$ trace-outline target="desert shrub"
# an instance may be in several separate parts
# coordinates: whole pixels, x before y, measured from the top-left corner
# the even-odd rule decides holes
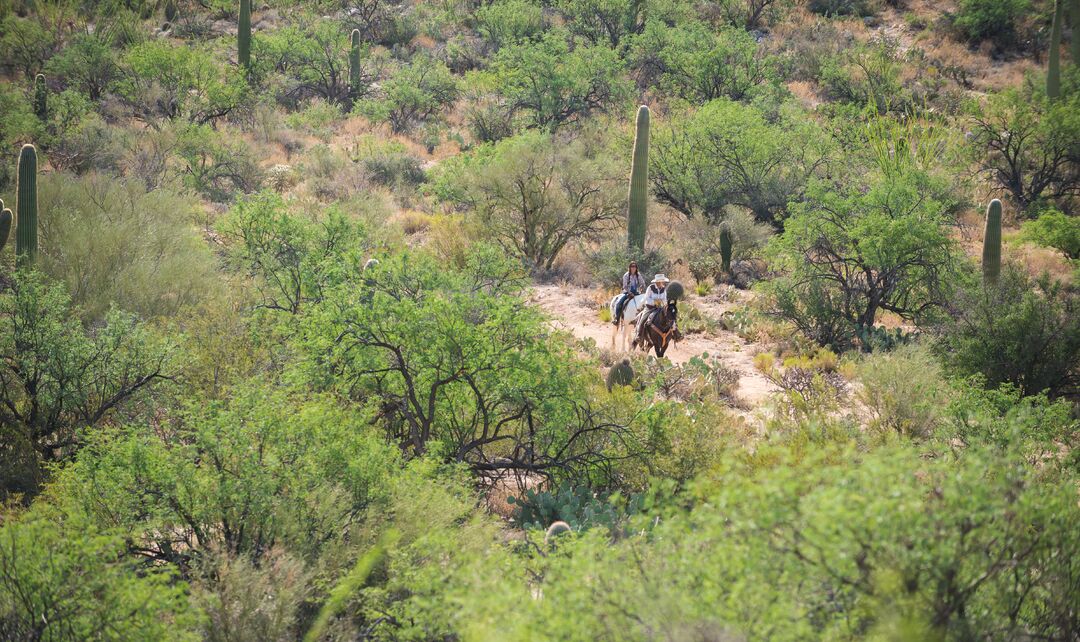
[[[198,570],[199,580],[192,585],[192,602],[200,607],[205,616],[202,629],[203,639],[209,642],[283,642],[297,639],[300,631],[300,615],[306,599],[314,589],[309,583],[311,573],[300,560],[295,559],[282,549],[276,548],[268,552],[265,559],[256,564],[246,557],[223,554],[209,554]]]
[[[844,15],[865,16],[873,15],[883,8],[883,2],[879,0],[810,0],[808,7],[811,11],[829,16],[840,16]]]
[[[492,63],[492,87],[505,98],[512,112],[525,112],[533,126],[546,129],[554,129],[596,113],[609,111],[623,103],[628,96],[630,87],[621,74],[623,65],[615,51],[603,46],[586,46],[582,44],[572,47],[564,31],[550,30],[538,41],[506,47],[499,51]]]
[[[576,532],[594,527],[600,527],[612,530],[625,518],[626,511],[621,511],[604,497],[598,497],[586,487],[574,487],[567,484],[563,484],[549,491],[528,489],[521,495],[509,497],[507,501],[515,506],[514,520],[525,528],[538,529],[545,529],[556,521],[563,521],[570,525]],[[631,513],[635,508],[627,507]]]
[[[639,75],[639,83],[648,86],[656,84],[663,93],[669,93],[691,102],[700,104],[722,97],[734,100],[750,99],[762,93],[763,86],[778,79],[774,71],[777,64],[745,29],[725,26],[718,30],[702,22],[690,22],[672,27],[659,20],[650,20],[640,38],[635,38],[631,55],[631,63]]]
[[[376,96],[357,103],[356,110],[374,120],[388,122],[394,132],[399,133],[407,131],[419,124],[438,119],[455,101],[459,92],[457,80],[443,62],[424,54],[417,54],[409,63],[401,66],[386,80],[382,82]]]
[[[67,174],[51,173],[39,178],[39,207],[48,214],[40,217],[40,253],[37,265],[39,269],[66,284],[72,299],[87,320],[101,320],[113,305],[147,318],[172,316],[198,302],[214,285],[213,260],[193,224],[193,205],[184,198],[165,190],[148,191],[137,182],[93,174],[78,178]]]
[[[311,99],[303,109],[289,114],[286,118],[286,124],[292,129],[307,133],[316,137],[327,143],[334,132],[333,127],[342,117],[342,111],[337,104],[321,99]]]
[[[447,201],[472,210],[493,238],[537,269],[549,270],[567,245],[596,239],[622,212],[625,206],[624,188],[620,173],[609,157],[593,147],[585,137],[568,140],[541,132],[528,132],[479,150],[472,155],[441,168],[435,187]]]
[[[534,38],[546,28],[546,22],[541,7],[526,0],[501,0],[479,8],[476,12],[477,29],[481,36],[496,49],[506,45]]]
[[[227,116],[240,108],[250,97],[248,86],[237,67],[224,65],[220,58],[206,51],[161,40],[150,40],[126,50],[121,60],[117,81],[112,85],[115,93],[131,111],[132,116],[155,127],[160,126],[162,121],[181,119],[197,124],[206,124]]]
[[[482,143],[495,142],[514,135],[514,121],[513,114],[506,100],[497,95],[480,92],[477,96],[471,98],[465,107],[466,117],[470,132],[477,141]]]
[[[979,166],[986,176],[1009,194],[1021,209],[1027,210],[1045,200],[1063,204],[1080,195],[1080,150],[1074,142],[1080,138],[1080,92],[1067,93],[1059,100],[1050,100],[1028,87],[1020,89],[1010,89],[991,96],[985,104],[974,103],[971,109],[972,151]]]
[[[64,640],[91,639],[110,640],[143,639],[198,640],[198,614],[188,603],[186,585],[177,581],[170,567],[141,567],[129,556],[127,543],[120,535],[82,520],[54,514],[45,508],[9,519],[0,527],[0,637],[11,640],[21,639]]]
[[[723,220],[726,206],[738,206],[750,209],[759,222],[778,225],[785,215],[789,201],[799,201],[809,180],[830,155],[830,144],[821,131],[792,106],[781,110],[780,117],[771,123],[756,107],[722,98],[711,102],[692,114],[671,119],[658,128],[650,153],[650,181],[656,198],[689,218],[699,218],[718,223]]]
[[[1080,301],[1076,294],[1045,276],[1033,282],[1019,267],[1005,267],[997,286],[969,284],[950,302],[949,311],[951,320],[943,329],[941,344],[947,368],[957,375],[981,374],[990,388],[1009,382],[1026,396],[1046,391],[1053,396],[1072,393],[1080,382],[1080,321],[1077,312]]]
[[[561,0],[555,4],[567,18],[567,28],[573,33],[581,37],[591,45],[602,45],[617,49],[630,35],[639,33],[646,14],[644,5],[636,3],[624,3],[607,0]],[[676,21],[678,17],[682,17],[674,4],[665,7],[665,19]]]
[[[901,110],[909,99],[900,81],[903,61],[898,41],[883,37],[864,44],[859,44],[823,61],[820,80],[823,88],[832,99],[861,106],[870,104],[881,114]]]
[[[173,345],[131,316],[114,310],[88,331],[79,321],[79,310],[73,307],[63,285],[47,281],[40,273],[22,270],[14,276],[10,289],[0,294],[0,425],[0,459],[12,461],[28,473],[24,478],[3,476],[12,486],[0,487],[0,501],[11,491],[32,494],[38,490],[35,483],[44,477],[38,467],[42,464],[68,460],[91,431],[123,414],[154,387],[174,376]]]
[[[354,96],[350,87],[348,54],[351,46],[350,36],[351,30],[335,20],[326,20],[318,16],[302,14],[298,22],[263,34],[253,39],[254,77],[259,78],[269,77],[274,73],[281,74],[284,80],[277,92],[279,100],[288,104],[298,104],[307,99],[316,98],[331,104],[344,104],[347,108],[352,100],[366,95],[381,66],[381,58],[372,54],[368,45],[362,44],[361,53],[360,86]]]
[[[219,223],[218,230],[226,246],[228,266],[253,280],[260,306],[270,310],[295,314],[308,304],[321,300],[331,285],[359,272],[363,260],[356,254],[364,247],[365,231],[362,225],[348,218],[338,208],[331,208],[320,215],[305,215],[292,212],[280,195],[263,192],[239,201]]]
[[[119,68],[114,50],[106,37],[97,33],[78,35],[62,50],[48,62],[45,68],[47,76],[56,78],[69,87],[85,93],[91,101],[98,101],[117,76]]]
[[[56,169],[71,171],[77,174],[96,172],[121,174],[122,162],[128,143],[126,133],[105,122],[98,114],[88,113],[58,136],[49,149],[50,164]]]
[[[961,0],[953,24],[969,41],[976,42],[991,38],[999,40],[999,47],[1004,48],[1016,40],[1018,19],[1031,10],[1031,0]]]
[[[796,325],[812,339],[842,349],[849,346],[857,326],[872,327],[881,312],[887,310],[905,319],[926,322],[947,302],[956,267],[952,242],[947,233],[947,206],[927,195],[933,179],[914,171],[891,179],[871,178],[865,189],[857,184],[839,185],[816,183],[785,224],[784,233],[769,244],[771,267],[785,271],[785,275],[766,284],[773,314]]]
[[[1068,259],[1075,260],[1080,259],[1080,217],[1070,217],[1057,210],[1050,210],[1040,215],[1036,220],[1025,223],[1022,229],[1022,235],[1024,239],[1042,246],[1054,248],[1063,253]]]
[[[420,159],[413,155],[401,144],[392,143],[372,150],[371,154],[363,158],[363,166],[375,182],[390,187],[399,189],[408,188],[415,188],[425,181],[426,176]]]
[[[243,556],[257,564],[279,546],[301,559],[316,560],[324,550],[339,546],[350,522],[368,506],[386,500],[388,479],[399,466],[396,450],[369,432],[356,429],[363,423],[355,413],[320,399],[291,394],[259,381],[238,387],[228,401],[192,407],[186,417],[164,422],[156,433],[132,427],[93,442],[57,481],[75,510],[141,544],[137,553],[156,562],[173,564],[190,574],[215,555]]]
[[[948,388],[935,357],[924,348],[911,346],[885,354],[876,354],[863,360],[857,368],[858,382],[856,396],[871,413],[871,429],[915,438],[925,438],[931,435],[941,420],[947,398]]]
[[[722,255],[723,236],[727,234],[731,244],[731,262],[755,258],[767,242],[773,231],[770,226],[756,222],[751,214],[745,209],[730,207],[724,210],[723,214],[716,216],[716,222],[709,222],[695,219],[690,223],[684,255],[690,272],[699,283],[711,281],[720,282],[726,275],[723,264]]]
[[[256,191],[261,185],[263,174],[254,150],[241,136],[225,136],[206,125],[197,126],[193,125],[185,128],[180,135],[176,152],[182,162],[184,182],[192,189],[216,202],[230,202],[238,192],[246,194]]]
[[[640,273],[650,278],[657,273],[666,273],[671,271],[672,263],[662,249],[648,247],[642,252],[629,248],[622,234],[613,233],[614,238],[601,244],[588,255],[588,264],[594,279],[602,283],[621,288],[621,276],[626,272],[631,261],[637,261]]]

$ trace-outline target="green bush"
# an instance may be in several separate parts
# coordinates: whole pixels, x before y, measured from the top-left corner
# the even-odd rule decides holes
[[[948,388],[935,357],[922,347],[909,346],[884,354],[876,354],[863,360],[857,370],[859,385],[856,395],[872,415],[871,426],[873,430],[915,438],[926,438],[932,434],[943,417]]]
[[[883,8],[883,0],[809,0],[809,10],[829,16],[840,16],[844,15],[863,16],[874,15]]]
[[[480,7],[476,12],[477,29],[481,36],[497,49],[503,46],[534,38],[542,32],[546,26],[542,8],[536,4],[527,0],[503,0]]]
[[[1031,9],[1031,0],[960,0],[954,23],[961,33],[971,41],[975,42],[987,39],[995,39],[998,48],[1005,48],[1014,43],[1016,36],[1018,19],[1026,15]]]
[[[186,198],[163,190],[148,191],[136,182],[96,174],[77,178],[67,174],[49,173],[39,178],[40,240],[39,269],[66,284],[74,302],[89,320],[101,319],[113,305],[146,318],[169,317],[197,303],[215,286],[213,259],[193,223],[194,207]]]
[[[443,62],[424,54],[417,54],[409,63],[398,68],[389,79],[381,83],[379,91],[375,97],[358,102],[355,109],[372,120],[388,122],[395,133],[405,132],[422,123],[439,120],[444,112],[449,109],[457,98],[459,90],[457,80]]]
[[[979,374],[983,376],[987,385],[994,388],[1004,383],[1013,384],[1024,396],[1046,392],[1052,396],[1071,394],[1080,383],[1080,296],[1045,276],[1033,282],[1020,268],[1008,267],[1003,269],[996,286],[967,285],[949,305],[951,319],[943,329],[941,346],[947,366],[951,372],[964,376]]]
[[[1071,260],[1080,259],[1080,217],[1070,217],[1057,210],[1050,210],[1040,215],[1038,219],[1024,223],[1022,230],[1022,238],[1033,243],[1058,250]]]

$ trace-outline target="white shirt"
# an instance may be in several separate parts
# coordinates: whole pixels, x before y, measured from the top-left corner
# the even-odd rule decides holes
[[[667,301],[666,287],[663,291],[657,291],[656,286],[651,284],[646,290],[644,305],[647,306],[653,306],[666,305]]]

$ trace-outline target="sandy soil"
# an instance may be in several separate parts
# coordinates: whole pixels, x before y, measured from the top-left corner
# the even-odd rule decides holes
[[[757,351],[755,345],[730,332],[721,330],[710,334],[700,333],[686,336],[683,341],[670,348],[665,355],[672,363],[681,364],[705,352],[712,356],[718,356],[730,367],[734,368],[741,374],[738,397],[749,405],[755,406],[776,390],[775,386],[754,369],[752,360]],[[612,348],[613,326],[599,320],[595,304],[601,297],[592,290],[572,286],[536,285],[530,300],[551,316],[556,327],[569,331],[578,338],[592,338],[600,348]],[[706,315],[716,318],[735,304],[724,304],[707,301],[690,294],[688,300]]]

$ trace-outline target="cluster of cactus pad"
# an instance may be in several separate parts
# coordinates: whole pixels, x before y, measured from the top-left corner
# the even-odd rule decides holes
[[[623,359],[622,361],[614,365],[609,369],[606,380],[607,388],[609,392],[616,386],[628,386],[632,384],[634,377],[634,372],[629,359]]]
[[[17,201],[16,253],[21,262],[33,261],[37,253],[37,215],[38,211],[37,192],[37,158],[36,149],[32,144],[23,145],[18,162]]]
[[[638,110],[637,115],[628,204],[628,247],[640,254],[644,251],[647,222],[648,160],[650,109],[643,104]]]
[[[1000,275],[1001,265],[1001,236],[1002,204],[997,198],[990,202],[987,211],[984,232],[982,255],[982,267],[984,282],[991,285],[996,284]]]

